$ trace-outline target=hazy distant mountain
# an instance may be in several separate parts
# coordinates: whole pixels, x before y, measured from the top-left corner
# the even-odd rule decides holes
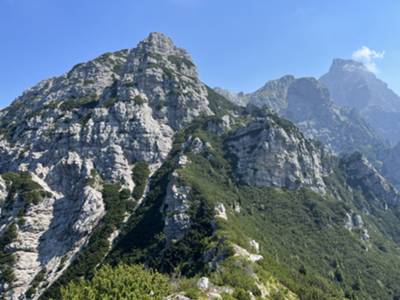
[[[400,189],[400,144],[399,142],[396,146],[391,149],[386,151],[384,156],[383,163],[382,173],[398,188]]]
[[[257,90],[253,93],[246,95],[249,99],[249,103],[256,106],[261,107],[265,106],[269,108],[273,111],[279,114],[286,109],[287,105],[287,92],[290,85],[295,81],[295,77],[291,75],[286,75],[276,80],[272,80],[267,82],[264,86]]]
[[[246,94],[245,94],[242,92],[236,93],[223,88],[215,87],[214,90],[219,94],[228,99],[233,103],[239,106],[246,106],[249,101],[249,99]]]
[[[357,112],[340,107],[334,104],[331,99],[328,90],[314,78],[301,78],[296,80],[289,86],[287,94],[287,100],[288,106],[281,114],[293,122],[309,137],[320,141],[326,145],[336,153],[349,153],[355,151],[360,151],[372,159],[377,158],[379,152],[386,147],[385,143],[363,119]]]
[[[267,107],[273,111],[279,113],[287,107],[287,91],[289,86],[296,78],[290,74],[276,80],[271,80],[267,82],[264,86],[252,93],[242,93],[244,92],[237,93],[221,88],[214,88],[215,91],[237,105],[244,106],[248,104],[254,105],[258,107]]]
[[[393,92],[383,81],[379,79],[365,67],[362,63],[351,60],[335,59],[332,64],[328,73],[322,76],[320,80],[330,91],[333,101],[342,106],[356,109],[377,132],[394,144],[400,141],[400,97]]]
[[[376,158],[379,151],[385,149],[387,146],[384,141],[365,121],[356,111],[344,108],[336,105],[332,102],[328,89],[319,83],[319,81],[313,78],[303,78],[297,79],[293,76],[287,75],[279,79],[269,81],[262,87],[253,93],[241,94],[241,99],[245,98],[250,106],[255,106],[261,108],[266,107],[275,112],[279,115],[293,122],[309,137],[320,141],[335,153],[348,153],[356,150],[360,151],[372,159]],[[225,91],[224,95],[233,102],[237,102],[237,94],[232,93]]]

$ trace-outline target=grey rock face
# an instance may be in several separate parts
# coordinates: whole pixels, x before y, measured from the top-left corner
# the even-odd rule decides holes
[[[165,215],[165,223],[164,232],[166,237],[167,247],[171,242],[179,240],[184,237],[187,232],[190,228],[191,224],[191,218],[189,214],[189,210],[191,205],[190,192],[190,187],[179,185],[179,176],[175,171],[168,186],[165,201],[166,212]]]
[[[267,117],[250,123],[245,127],[238,129],[233,135],[228,138],[226,144],[230,152],[235,156],[236,164],[236,173],[241,181],[249,185],[262,186],[283,187],[293,189],[304,187],[308,187],[318,192],[325,193],[326,187],[323,178],[327,172],[323,165],[322,161],[324,154],[322,150],[314,145],[311,141],[306,139],[290,122],[283,124],[278,123],[280,119],[271,117]]]
[[[222,88],[216,87],[215,86],[214,91],[227,99],[233,103],[239,106],[246,106],[250,100],[248,96],[242,92],[236,93]]]
[[[339,166],[345,171],[350,186],[358,187],[367,192],[371,196],[384,208],[398,204],[400,200],[399,192],[369,163],[365,156],[358,152],[357,152],[350,155],[343,157]]]
[[[400,130],[400,97],[388,88],[387,84],[380,80],[361,63],[351,60],[335,59],[332,64],[328,73],[319,78],[321,82],[328,87],[334,101],[340,105],[352,108],[359,112],[376,131],[394,144],[400,141],[400,137],[398,133]]]
[[[291,75],[286,75],[279,79],[275,80],[268,81],[264,86],[248,96],[250,99],[249,103],[258,107],[267,107],[276,113],[281,114],[286,109],[288,105],[288,101],[287,96],[289,86],[295,81],[295,77]]]
[[[235,104],[240,106],[253,105],[259,107],[267,107],[273,111],[279,113],[284,110],[287,106],[287,91],[289,86],[295,79],[295,77],[291,75],[287,75],[280,78],[280,79],[268,81],[264,86],[252,93],[236,93],[220,88],[215,88],[214,90],[221,95]]]
[[[2,206],[8,194],[8,192],[7,187],[5,182],[0,175],[0,206]],[[0,212],[1,214],[1,210]]]
[[[25,293],[36,274],[46,268],[45,279],[51,282],[60,275],[60,260],[68,261],[85,244],[94,228],[104,214],[104,205],[100,190],[101,184],[94,188],[87,184],[93,173],[99,174],[102,182],[123,183],[124,187],[132,190],[135,185],[131,176],[132,166],[139,161],[146,161],[153,172],[165,160],[171,148],[174,133],[200,115],[212,115],[207,98],[207,90],[197,77],[197,70],[186,51],[175,46],[169,38],[159,33],[153,33],[135,48],[106,54],[86,63],[80,64],[64,75],[43,81],[27,91],[0,113],[0,174],[10,171],[29,171],[36,182],[53,195],[37,205],[30,206],[25,214],[26,224],[18,227],[18,240],[11,250],[16,256],[15,272],[18,279],[7,294],[9,299],[17,299]],[[4,182],[0,179],[0,205],[5,196]],[[13,220],[5,219],[5,225]]]

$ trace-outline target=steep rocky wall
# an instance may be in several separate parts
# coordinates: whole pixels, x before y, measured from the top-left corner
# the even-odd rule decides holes
[[[241,128],[228,138],[226,144],[229,152],[234,155],[235,169],[240,181],[252,186],[267,186],[284,187],[292,189],[303,187],[309,187],[314,190],[325,193],[326,189],[323,179],[327,171],[324,167],[322,161],[324,155],[321,149],[317,148],[310,140],[308,140],[288,121],[285,125],[277,124],[278,118],[267,117],[267,118],[252,122],[245,127]]]

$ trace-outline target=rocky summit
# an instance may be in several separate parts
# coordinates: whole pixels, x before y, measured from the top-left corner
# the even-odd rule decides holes
[[[103,55],[90,62],[80,64],[62,76],[43,81],[26,92],[1,113],[1,125],[0,168],[4,188],[2,202],[1,228],[5,229],[18,221],[17,237],[6,249],[15,256],[14,269],[15,279],[12,290],[4,286],[4,293],[15,299],[26,292],[35,276],[44,270],[45,277],[51,282],[61,274],[64,268],[85,243],[93,230],[106,212],[100,187],[102,182],[112,182],[121,184],[121,188],[134,189],[137,185],[132,178],[132,168],[139,162],[146,162],[152,172],[164,161],[172,147],[172,140],[175,132],[199,116],[212,114],[208,104],[206,87],[197,78],[196,68],[185,51],[175,46],[169,38],[159,33],[152,33],[135,48]],[[32,191],[25,191],[23,182],[20,190],[15,187],[17,180],[31,182],[37,187],[31,192],[38,193],[37,202],[32,205],[22,194]]]
[[[389,141],[394,144],[399,142],[400,118],[400,97],[388,88],[387,84],[377,78],[375,74],[369,71],[362,63],[351,60],[335,59],[332,64],[328,72],[319,79],[329,89],[334,101],[340,105],[353,108],[358,112],[370,123],[373,128]]]
[[[329,79],[297,78],[289,75],[269,82],[255,93],[237,94],[221,89],[211,89],[199,79],[196,67],[189,54],[161,33],[152,33],[134,48],[104,54],[88,62],[79,64],[63,75],[45,80],[26,91],[0,113],[0,299],[241,299],[400,299],[400,197],[396,175],[399,151],[385,142],[385,137],[360,107],[372,107],[373,98],[352,110],[342,106],[337,91],[323,85]],[[346,69],[346,77],[366,72],[361,64],[347,63],[345,68],[337,61],[329,72],[340,77],[335,69]],[[381,109],[393,112],[396,108],[385,107]]]

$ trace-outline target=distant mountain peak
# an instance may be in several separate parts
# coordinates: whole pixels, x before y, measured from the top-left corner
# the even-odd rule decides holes
[[[330,72],[339,71],[362,71],[367,72],[372,74],[366,67],[362,62],[360,62],[350,59],[346,59],[336,58],[335,60],[334,58],[330,68]]]
[[[319,79],[328,88],[331,95],[336,104],[354,109],[356,109],[377,132],[394,144],[399,141],[398,133],[400,129],[400,97],[393,92],[388,86],[373,73],[368,70],[364,64],[353,60],[345,59],[334,59],[332,64],[328,72]]]

